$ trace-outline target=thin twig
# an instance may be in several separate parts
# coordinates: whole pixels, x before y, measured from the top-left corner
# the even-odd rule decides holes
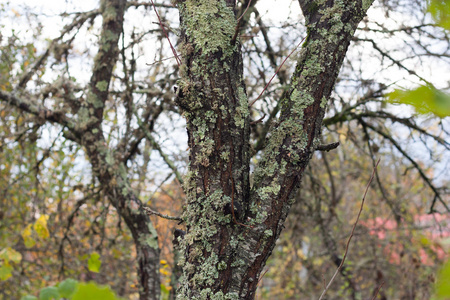
[[[362,117],[358,117],[356,118],[361,125],[371,129],[391,142],[394,146],[405,158],[409,160],[414,167],[419,173],[419,174],[426,183],[432,190],[435,194],[435,198],[433,201],[433,206],[430,207],[430,211],[433,211],[434,204],[438,199],[442,204],[448,213],[450,212],[450,208],[440,195],[439,191],[437,189],[419,165],[411,156],[407,154],[405,150],[396,142],[394,138],[379,128],[372,125],[364,121]]]
[[[155,215],[165,219],[177,221],[183,221],[183,219],[181,217],[165,215],[155,211],[150,208],[146,206],[143,206],[143,208],[147,213],[149,215]]]
[[[150,142],[151,142],[153,147],[157,150],[165,162],[168,166],[174,173],[177,179],[180,183],[181,184],[183,184],[183,178],[181,174],[178,171],[174,163],[169,157],[168,155],[164,153],[160,146],[154,139],[149,131],[144,125],[142,121],[139,117],[136,111],[134,114],[137,119],[138,124],[141,129],[143,130],[145,135]]]
[[[250,122],[250,125],[255,125],[253,124],[261,123],[265,117],[266,115],[265,113],[262,117],[257,120],[253,121]]]
[[[238,24],[240,21],[246,13],[249,8],[251,4],[252,0],[250,0],[245,10],[242,14],[237,20]]]
[[[354,234],[355,229],[358,223],[360,216],[362,212],[366,196],[371,183],[374,177],[375,171],[378,166],[380,159],[379,158],[373,169],[373,171],[365,190],[361,203],[359,212],[358,213],[357,218],[354,224],[350,235],[347,241],[345,252],[342,260],[339,266],[336,270],[334,274],[326,287],[322,293],[319,299],[319,300],[323,299],[324,296],[330,287],[332,283],[335,279],[338,273],[339,273],[343,266],[348,253],[349,247],[349,245]]]
[[[20,78],[19,83],[16,89],[20,89],[24,88],[32,77],[41,66],[46,60],[51,53],[52,48],[60,41],[62,40],[65,35],[77,27],[80,28],[88,19],[93,18],[101,12],[97,9],[91,11],[83,13],[79,13],[73,20],[71,24],[64,26],[60,36],[52,40],[50,44],[47,48],[45,52],[40,56],[28,71],[24,73],[24,75]]]
[[[64,271],[65,267],[64,258],[64,243],[66,240],[70,242],[71,242],[68,235],[72,225],[75,217],[83,204],[84,204],[94,196],[99,194],[100,192],[101,191],[97,191],[89,194],[83,198],[77,201],[77,202],[74,209],[71,213],[67,218],[67,224],[64,231],[63,236],[63,237],[60,242],[58,251],[58,255],[60,259],[61,263],[59,273],[59,277],[64,277]]]
[[[306,38],[305,36],[291,52],[283,61],[274,74],[264,88],[257,98],[250,103],[249,106],[250,107],[259,99],[270,84],[281,68],[287,60],[297,49],[305,39]]]
[[[256,287],[257,289],[259,285],[263,278],[266,273],[267,273],[268,269],[266,269],[266,270],[259,279],[256,285]],[[255,299],[258,299],[257,295],[255,293]]]
[[[243,16],[244,16],[248,9],[252,1],[253,0],[250,0],[245,11],[243,13],[237,20],[237,25],[236,23],[235,31],[234,35],[231,40],[231,44],[234,45],[236,41],[237,37],[239,33],[240,27],[240,23]]]
[[[168,180],[172,177],[173,173],[171,173],[166,176],[166,177],[158,186],[154,191],[146,202],[146,203],[150,203],[150,202],[158,191],[167,181]]]
[[[172,51],[176,59],[178,66],[182,65],[181,64],[181,60],[178,56],[176,51],[172,44],[164,27],[162,23],[161,19],[153,1],[154,0],[151,0],[151,2],[153,6],[155,12],[158,18],[160,26],[164,33],[170,45]]]
[[[266,273],[268,272],[269,268],[265,270],[265,271],[261,276],[258,281],[257,286],[259,285],[259,284],[262,280]]]
[[[374,300],[375,300],[381,288],[384,284],[385,283],[383,280],[377,289],[373,298],[371,299]]]
[[[152,63],[146,63],[147,66],[149,66],[160,63],[167,60],[173,59],[173,58],[177,59],[177,56],[173,56],[166,58],[156,61],[155,61]],[[182,57],[182,55],[178,55],[178,59],[180,57]]]

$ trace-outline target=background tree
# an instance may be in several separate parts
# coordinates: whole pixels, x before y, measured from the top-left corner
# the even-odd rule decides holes
[[[158,244],[157,233],[142,203],[158,208],[164,198],[159,191],[173,175],[177,184],[184,182],[186,202],[182,217],[186,235],[178,240],[183,274],[179,298],[253,298],[258,285],[272,284],[274,275],[282,281],[278,289],[262,289],[268,296],[316,294],[321,292],[320,267],[332,270],[324,261],[337,263],[343,248],[340,241],[348,235],[350,224],[344,221],[355,216],[356,191],[345,193],[350,186],[362,193],[362,176],[371,167],[360,157],[386,156],[375,179],[380,210],[373,210],[359,230],[366,233],[375,218],[394,219],[399,229],[405,224],[414,225],[414,216],[429,211],[448,212],[446,182],[430,172],[443,170],[449,147],[445,120],[423,117],[411,118],[412,111],[401,111],[383,101],[386,93],[421,81],[430,85],[426,65],[436,72],[448,62],[448,32],[435,26],[424,12],[425,2],[379,2],[373,9],[374,17],[364,18],[371,1],[299,1],[303,16],[295,8],[281,25],[260,12],[264,1],[182,1],[174,5],[104,0],[98,8],[71,8],[55,18],[63,31],[46,45],[45,14],[3,5],[2,12],[12,22],[3,24],[0,94],[1,101],[2,210],[2,248],[22,252],[22,260],[2,259],[3,297],[15,297],[24,290],[30,291],[69,276],[111,284],[120,295],[132,295],[137,289],[141,299],[159,298],[161,269],[165,280],[169,278],[165,265],[173,260],[160,261],[160,248],[166,253],[166,238]],[[383,278],[398,278],[388,258],[379,258],[386,247],[377,248],[382,241],[368,234],[357,242],[374,246],[371,253],[352,253],[357,267],[350,265],[343,271],[342,282],[329,294],[359,296],[373,291]],[[291,230],[290,248],[304,251],[300,264],[312,280],[303,288],[305,277],[281,276],[274,267],[260,282],[265,263],[273,250],[278,254],[269,265],[282,266],[284,252],[274,248],[284,226]],[[404,281],[413,291],[405,296],[429,295],[430,279],[413,277]],[[317,149],[331,149],[336,140],[349,144],[332,154],[319,154],[308,168],[309,161]],[[183,127],[183,117],[187,123],[189,157],[179,135],[170,135]],[[21,280],[44,270],[55,270],[37,284]],[[402,242],[404,248],[413,243],[410,232],[389,238]],[[409,183],[417,189],[423,184],[427,190],[410,194],[397,186]],[[30,25],[30,31],[13,28],[23,14]],[[436,252],[432,246],[420,245],[407,256],[415,260],[421,248]],[[303,37],[301,50],[279,69]],[[178,201],[185,196],[171,185],[169,194]],[[295,220],[284,221],[295,199]],[[430,158],[414,154],[413,147],[430,153]],[[136,278],[128,270],[135,259],[138,270]],[[373,259],[364,273],[360,266],[366,258]],[[387,283],[385,295],[399,296]],[[263,94],[259,95],[277,70],[277,76]],[[167,37],[174,42],[180,54],[173,53]],[[436,266],[420,263],[432,275]],[[436,79],[436,87],[446,89],[445,82]],[[102,270],[99,275],[97,254],[101,254]],[[136,252],[129,251],[129,239],[134,241]],[[163,293],[168,293],[169,283],[163,280]],[[343,60],[353,39],[348,60]],[[159,236],[164,236],[164,226],[159,226]],[[293,282],[299,289],[288,289]],[[302,190],[297,191],[303,177]],[[279,245],[287,242],[282,236]]]

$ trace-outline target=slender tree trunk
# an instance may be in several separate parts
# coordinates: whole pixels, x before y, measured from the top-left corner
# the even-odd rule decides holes
[[[242,77],[242,62],[236,18],[234,14],[234,1],[215,0],[186,0],[178,3],[182,28],[183,72],[179,85],[177,102],[186,115],[190,152],[189,170],[185,183],[187,205],[184,217],[188,231],[181,243],[181,250],[184,254],[182,282],[178,299],[253,299],[262,270],[282,229],[296,190],[305,169],[318,144],[325,108],[349,44],[358,24],[364,16],[372,1],[299,1],[307,23],[308,35],[304,44],[286,97],[281,100],[281,114],[276,125],[271,131],[261,158],[255,171],[253,184],[250,188],[249,162],[250,158],[249,133],[250,124],[248,102]]]
[[[78,113],[79,122],[74,134],[84,148],[92,166],[93,175],[97,177],[108,198],[126,223],[133,237],[136,249],[140,300],[160,299],[159,260],[159,251],[157,234],[148,216],[143,209],[142,204],[133,192],[128,179],[123,154],[117,149],[111,149],[107,147],[102,128],[103,111],[108,95],[109,86],[113,70],[118,58],[118,42],[123,30],[124,13],[126,5],[126,0],[101,0],[101,6],[103,21],[99,49],[94,61],[94,65],[88,94]]]
[[[157,233],[143,207],[142,203],[135,195],[127,177],[127,172],[120,153],[114,150],[108,149],[102,133],[94,130],[90,132],[85,132],[81,139],[81,143],[85,148],[93,169],[93,173],[98,179],[108,198],[119,214],[124,220],[132,235],[136,248],[138,277],[139,285],[139,294],[141,300],[156,299],[160,299],[159,258],[159,250]]]

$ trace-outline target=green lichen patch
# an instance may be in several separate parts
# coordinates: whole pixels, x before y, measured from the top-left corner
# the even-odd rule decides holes
[[[196,50],[202,50],[202,55],[206,56],[219,50],[223,52],[225,56],[231,55],[233,51],[233,47],[230,43],[235,31],[236,21],[232,9],[226,6],[226,2],[222,0],[218,1],[207,0],[209,1],[187,0],[180,4],[181,15],[183,16],[185,30],[187,35],[192,41]]]
[[[264,200],[268,200],[274,197],[280,191],[281,187],[277,182],[276,180],[273,180],[271,185],[262,187],[261,188],[257,190],[257,192],[261,200],[266,201]]]
[[[273,236],[273,231],[269,229],[264,231],[264,236],[267,238]]]
[[[117,14],[117,12],[115,8],[111,6],[107,6],[104,11],[102,15],[104,22],[112,21],[116,20]]]
[[[362,0],[362,8],[365,13],[370,7],[374,1],[375,0]]]
[[[295,89],[294,90],[291,95],[292,108],[291,110],[295,118],[301,120],[303,119],[304,111],[307,107],[314,103],[314,99],[311,94]]]
[[[212,139],[206,138],[205,139],[198,141],[197,146],[198,144],[199,150],[195,158],[196,163],[200,164],[206,167],[209,166],[209,158],[212,153],[213,153],[215,143]]]
[[[218,226],[222,224],[223,225],[230,222],[230,218],[224,215],[223,208],[231,201],[230,197],[224,195],[222,190],[217,189],[209,195],[207,196],[201,194],[199,195],[191,190],[192,199],[188,199],[188,205],[185,212],[186,220],[186,225],[192,227],[185,237],[185,242],[189,245],[194,244],[194,241],[202,240],[206,241],[218,232]]]
[[[238,89],[239,105],[236,109],[234,116],[235,123],[238,127],[243,128],[244,128],[249,115],[248,102],[248,100],[243,88],[239,87]]]
[[[104,104],[94,93],[90,92],[89,92],[87,96],[87,97],[86,101],[90,104],[96,109],[101,108],[105,105]],[[94,113],[92,112],[87,112],[91,115]]]
[[[194,160],[196,164],[200,164],[206,167],[209,166],[209,158],[212,154],[214,152],[215,142],[209,135],[210,127],[214,127],[215,120],[215,115],[213,111],[207,111],[201,116],[194,117],[191,121],[191,123],[195,130],[193,130],[193,144],[195,145],[196,151],[194,151]]]
[[[158,242],[156,236],[148,233],[141,233],[139,237],[139,241],[142,245],[146,245],[154,249],[158,249]]]
[[[187,299],[234,299],[225,294],[222,296],[211,292],[208,288],[216,285],[219,272],[228,268],[226,260],[220,259],[214,251],[210,240],[217,235],[224,226],[231,229],[232,220],[229,214],[225,214],[224,208],[231,203],[231,198],[225,195],[221,189],[216,189],[209,194],[205,195],[202,190],[192,186],[195,182],[195,173],[191,171],[187,177],[185,182],[190,181],[189,188],[188,204],[185,211],[185,219],[186,225],[189,229],[180,244],[180,251],[188,251],[188,256],[179,261],[183,266],[183,280],[189,282],[185,282],[184,286],[202,286],[201,295],[192,295],[190,291],[181,289],[180,293]]]
[[[203,285],[210,286],[214,284],[219,275],[217,266],[218,262],[218,257],[216,253],[211,253],[210,256],[202,261],[199,266],[196,267],[196,273],[193,275],[191,280],[193,281],[194,285]]]
[[[104,81],[99,81],[98,83],[97,81],[96,87],[99,91],[103,92],[107,90],[108,88],[108,82]]]

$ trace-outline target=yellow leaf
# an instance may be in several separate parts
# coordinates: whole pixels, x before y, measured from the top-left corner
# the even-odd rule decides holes
[[[164,275],[165,276],[171,275],[170,274],[170,272],[164,268],[160,268],[160,274]]]
[[[167,264],[167,261],[163,259],[161,261],[160,259],[160,264],[165,265]]]
[[[47,221],[49,217],[48,215],[41,215],[34,225],[34,229],[40,238],[45,239],[49,237],[49,232],[47,226]]]
[[[23,231],[22,234],[22,238],[23,236],[24,242],[26,247],[29,248],[33,247],[36,243],[34,239],[31,237],[32,233],[31,229],[32,225],[33,224],[29,224]]]

